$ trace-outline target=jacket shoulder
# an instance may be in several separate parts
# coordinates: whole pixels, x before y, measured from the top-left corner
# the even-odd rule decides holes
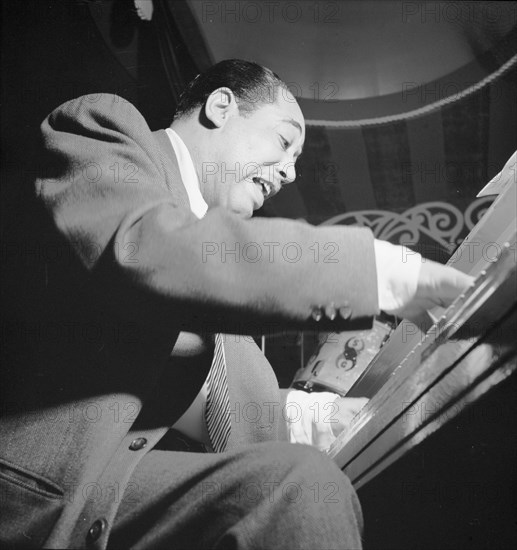
[[[105,128],[118,127],[124,128],[127,130],[136,129],[140,131],[144,129],[151,132],[143,116],[131,102],[117,95],[104,93],[96,94],[84,95],[68,101],[53,110],[44,122],[48,122],[51,127],[67,130],[73,133],[76,124],[88,127],[100,126]]]

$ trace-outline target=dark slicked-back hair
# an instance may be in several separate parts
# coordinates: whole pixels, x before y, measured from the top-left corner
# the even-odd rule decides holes
[[[240,112],[245,116],[266,103],[275,103],[279,89],[287,90],[285,83],[271,70],[256,63],[237,59],[220,61],[205,72],[200,74],[187,85],[179,100],[174,117],[176,119],[189,115],[196,109],[203,106],[212,92],[218,88],[225,87],[230,88],[235,95]]]

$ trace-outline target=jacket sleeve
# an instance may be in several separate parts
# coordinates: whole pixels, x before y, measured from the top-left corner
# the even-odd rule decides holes
[[[264,332],[264,324],[275,327],[337,330],[368,325],[378,309],[375,259],[372,233],[365,228],[321,227],[284,219],[243,219],[221,208],[213,208],[201,221],[195,217],[181,198],[177,185],[170,185],[154,138],[143,118],[133,106],[117,96],[103,95],[90,102],[89,97],[73,100],[56,109],[41,125],[46,169],[36,181],[37,194],[52,217],[54,225],[72,247],[84,266],[86,276],[96,285],[104,287],[109,303],[125,316],[158,324],[172,322],[190,331],[216,330],[231,333]]]

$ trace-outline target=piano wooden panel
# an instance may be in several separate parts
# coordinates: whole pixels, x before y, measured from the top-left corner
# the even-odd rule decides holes
[[[485,303],[473,312],[462,312],[467,318],[461,325],[448,315],[435,335],[431,330],[422,342],[411,352],[389,380],[354,420],[350,430],[340,436],[328,452],[343,469],[358,489],[410,449],[422,441],[482,395],[511,375],[517,369],[517,350],[516,346],[517,322],[517,305],[508,298],[516,294],[516,268],[508,271],[505,279]],[[484,333],[479,334],[479,328],[495,308],[502,312],[498,322],[491,324]],[[448,325],[452,326],[453,334],[448,334]]]

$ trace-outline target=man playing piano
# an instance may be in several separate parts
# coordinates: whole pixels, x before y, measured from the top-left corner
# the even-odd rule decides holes
[[[9,385],[4,389],[6,409],[0,421],[1,542],[35,547],[160,548],[360,548],[362,521],[359,503],[347,477],[319,450],[327,447],[365,402],[325,394],[280,391],[269,363],[250,338],[242,336],[275,328],[336,331],[368,326],[380,309],[415,319],[429,307],[448,304],[471,282],[467,276],[375,239],[367,228],[317,227],[290,220],[252,218],[253,211],[295,179],[295,164],[305,140],[304,118],[295,99],[274,73],[253,63],[231,60],[217,64],[186,87],[170,129],[151,132],[138,110],[121,98],[104,94],[76,99],[57,108],[42,124],[43,159],[36,182],[37,199],[44,212],[36,241],[42,246],[71,252],[43,257],[32,273],[34,284],[23,287],[16,317],[42,326],[77,327],[65,339],[31,339],[9,367]],[[333,262],[315,261],[314,247],[334,243]]]

